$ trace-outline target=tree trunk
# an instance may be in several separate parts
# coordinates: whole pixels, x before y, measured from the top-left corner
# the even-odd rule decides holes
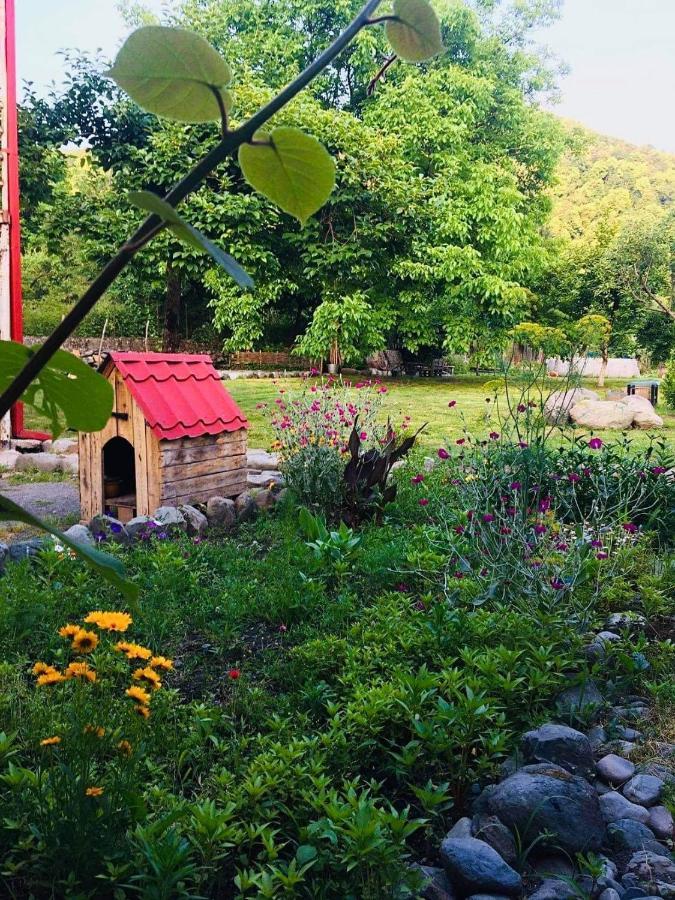
[[[167,260],[166,269],[166,290],[164,312],[164,323],[162,341],[163,352],[174,352],[178,349],[180,341],[181,282],[179,273],[173,268],[171,260]]]
[[[605,379],[608,363],[608,348],[602,348],[602,360],[599,374],[598,379],[597,386],[601,388],[604,387]]]

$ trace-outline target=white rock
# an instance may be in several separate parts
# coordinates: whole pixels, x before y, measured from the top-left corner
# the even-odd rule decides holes
[[[49,449],[51,452],[61,454],[73,454],[78,452],[78,441],[75,439],[66,439],[62,438],[52,442],[49,448],[45,447],[45,449]]]
[[[160,506],[153,514],[153,518],[166,527],[175,527],[185,531],[187,528],[186,520],[182,513],[175,507],[171,506]]]
[[[570,411],[570,417],[575,424],[590,428],[623,430],[631,427],[634,416],[634,410],[621,402],[613,401],[585,400],[574,405]]]
[[[595,392],[591,390],[583,388],[575,388],[568,391],[556,391],[549,395],[544,405],[543,414],[546,421],[550,424],[568,424],[570,413],[571,408],[576,404],[584,400],[599,400],[599,395]]]
[[[277,469],[279,462],[278,454],[271,453],[259,448],[250,448],[247,453],[247,464],[250,469],[259,470],[273,470]]]
[[[647,807],[655,806],[662,797],[665,786],[664,781],[655,776],[646,774],[638,774],[631,778],[623,787],[623,793],[626,798],[632,802]]]
[[[633,411],[633,426],[646,430],[654,428],[662,428],[664,423],[662,418],[656,413],[652,405],[648,399],[644,397],[636,395],[632,395],[623,399],[621,402]]]
[[[65,531],[64,534],[73,540],[86,545],[93,545],[96,543],[91,531],[87,526],[80,524],[75,524]]]
[[[43,472],[48,472],[63,471],[63,457],[56,454],[39,452],[41,453],[24,453],[20,454],[15,466],[17,471],[24,471],[37,470]]]
[[[5,469],[14,469],[18,459],[24,455],[15,450],[0,450],[0,468]]]

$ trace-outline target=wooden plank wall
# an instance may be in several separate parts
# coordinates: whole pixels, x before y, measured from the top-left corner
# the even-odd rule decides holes
[[[212,436],[159,441],[161,490],[161,503],[169,505],[178,505],[193,502],[204,502],[213,496],[233,497],[245,490],[247,485],[247,436],[245,428],[238,431]]]

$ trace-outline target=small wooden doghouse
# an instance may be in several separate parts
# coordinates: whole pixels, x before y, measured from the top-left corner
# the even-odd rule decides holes
[[[105,512],[126,522],[135,515],[151,515],[160,506],[204,502],[214,495],[233,497],[245,490],[247,483],[247,420],[222,384],[209,356],[197,355],[124,352],[111,352],[102,363],[101,372],[113,385],[115,397],[111,416],[103,431],[79,434],[79,468],[81,513],[84,520]]]

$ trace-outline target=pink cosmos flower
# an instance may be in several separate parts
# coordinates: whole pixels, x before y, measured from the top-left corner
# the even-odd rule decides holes
[[[367,432],[363,431],[361,431],[359,436],[362,441],[366,440],[367,436]]]
[[[547,526],[543,524],[539,523],[539,524],[535,525],[534,530],[535,534],[540,535],[541,535],[547,532]]]
[[[570,472],[568,475],[568,479],[571,483],[575,483],[579,481],[580,480],[580,476],[575,472]]]
[[[593,437],[588,441],[588,445],[590,449],[594,450],[598,450],[602,448],[603,442],[601,438],[597,437]]]

